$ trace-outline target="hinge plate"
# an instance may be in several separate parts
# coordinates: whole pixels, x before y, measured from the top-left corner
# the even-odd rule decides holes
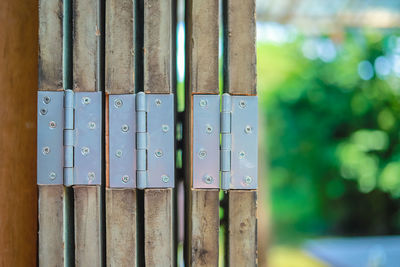
[[[63,142],[64,112],[63,107],[64,91],[39,91],[38,93],[37,138],[37,184],[42,185],[63,184],[63,165],[64,161]]]
[[[135,94],[127,94],[125,95],[109,95],[109,121],[109,171],[110,187],[115,188],[136,188],[136,137]]]
[[[256,189],[258,185],[258,114],[258,100],[257,96],[232,96],[231,123],[231,182],[230,189]]]
[[[193,95],[193,148],[192,152],[193,164],[193,188],[219,188],[219,174],[220,154],[219,150],[220,136],[220,118],[219,114],[220,110],[220,95]]]

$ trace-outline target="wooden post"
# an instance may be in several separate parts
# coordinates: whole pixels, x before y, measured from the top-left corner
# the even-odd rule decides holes
[[[255,0],[224,0],[224,51],[224,91],[233,95],[256,95],[256,47]],[[228,240],[227,257],[229,266],[257,266],[257,190],[230,190],[228,194]]]
[[[105,80],[105,89],[107,94],[131,94],[135,92],[135,26],[136,20],[135,16],[136,0],[108,0],[106,3],[106,27]],[[106,260],[108,266],[137,266],[137,194],[136,189],[124,188],[109,188],[109,169],[107,165],[106,173],[107,177],[106,200]],[[108,155],[108,127],[106,126],[106,158]],[[106,98],[106,124],[108,120],[108,101]]]
[[[185,116],[185,151],[186,191],[186,213],[185,260],[189,266],[217,266],[219,253],[219,189],[196,189],[192,188],[193,171],[192,164],[193,153],[192,148],[193,132],[193,109],[192,98],[194,94],[219,94],[218,61],[219,15],[219,5],[218,1],[210,0],[199,1],[193,0],[186,0],[186,93]]]
[[[144,91],[149,94],[169,94],[174,92],[172,85],[172,50],[171,52],[173,31],[172,26],[172,0],[144,0],[143,12],[144,16],[143,45],[143,69],[144,67],[143,79]],[[175,266],[176,260],[176,256],[174,240],[174,189],[170,188],[163,189],[144,189],[144,260],[146,266]]]
[[[101,12],[102,8],[100,0],[75,0],[73,3],[73,89],[77,92],[93,92],[102,90],[102,75],[101,56],[100,58],[102,28],[101,21]],[[87,186],[74,186],[75,206],[75,260],[76,266],[103,266],[105,261],[105,256],[103,244],[103,190],[102,186],[93,185]]]

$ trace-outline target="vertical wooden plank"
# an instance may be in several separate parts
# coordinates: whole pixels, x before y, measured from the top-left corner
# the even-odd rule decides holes
[[[102,4],[102,0],[75,0],[73,3],[73,87],[74,91],[89,92],[100,91],[103,89],[101,73],[101,49],[102,45],[101,41],[102,29],[101,20]],[[103,244],[104,225],[103,218],[103,199],[104,187],[92,185],[90,186],[74,186],[75,206],[74,205],[75,217],[75,260],[76,266],[103,266],[105,260],[105,256]]]
[[[144,0],[143,5],[144,22],[143,39],[143,84],[145,93],[158,94],[166,94],[173,93],[172,80],[171,76],[172,58],[171,48],[172,46],[172,0]],[[144,260],[146,266],[174,266],[176,261],[176,253],[174,250],[174,231],[173,218],[174,210],[173,195],[174,189],[168,188],[163,189],[144,189],[144,243],[145,241]]]
[[[224,91],[234,95],[256,95],[256,48],[255,44],[256,40],[255,0],[224,0],[224,25],[225,29],[224,34]],[[230,190],[228,194],[228,239],[227,258],[229,266],[253,266],[257,265],[257,190]]]
[[[201,1],[191,0],[186,0],[186,25],[187,29],[186,38],[186,88],[185,121],[185,160],[186,182],[186,223],[185,260],[189,266],[217,266],[219,254],[219,189],[192,189],[192,162],[193,156],[192,152],[193,122],[193,109],[192,98],[193,94],[219,94],[218,69],[219,7],[218,1],[210,0]]]
[[[136,189],[114,189],[106,188],[106,219],[107,223],[106,229],[107,249],[106,253],[107,257],[107,266],[137,266],[136,218],[137,214],[136,199]]]
[[[135,16],[136,0],[110,0],[106,2],[106,32],[105,36],[106,40],[105,57],[105,89],[107,94],[127,94],[134,93],[135,89],[135,26],[136,20]],[[106,188],[106,260],[108,266],[137,266],[137,194],[136,189],[128,189]],[[106,152],[108,156],[108,128],[106,128]],[[108,122],[108,110],[106,110],[106,125]],[[109,171],[107,163],[107,176]]]

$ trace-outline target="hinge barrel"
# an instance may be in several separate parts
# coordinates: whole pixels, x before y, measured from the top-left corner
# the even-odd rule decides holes
[[[74,160],[74,101],[74,92],[71,90],[65,90],[64,93],[64,172],[63,170],[64,176],[64,185],[72,185],[74,180],[73,174]]]
[[[137,181],[137,186],[139,189],[143,189],[147,187],[147,151],[146,132],[147,128],[146,121],[146,96],[144,92],[139,92],[136,96],[136,163],[137,171],[136,175]]]
[[[220,168],[221,172],[221,189],[226,190],[230,189],[231,171],[231,96],[226,93],[222,95],[221,121],[221,143],[220,158],[221,164]]]

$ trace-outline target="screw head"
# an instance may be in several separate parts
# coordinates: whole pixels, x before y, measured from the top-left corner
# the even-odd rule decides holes
[[[168,183],[170,179],[169,176],[165,175],[162,175],[161,178],[164,183]]]
[[[155,156],[158,157],[162,157],[163,155],[163,154],[162,150],[159,149],[155,151]]]
[[[50,121],[49,123],[49,127],[54,129],[55,127],[56,129],[56,122],[54,121]]]
[[[123,183],[127,183],[129,180],[129,176],[127,175],[123,175],[122,177],[122,181]]]
[[[204,178],[205,183],[208,184],[212,184],[214,180],[212,176],[208,175],[205,175]]]
[[[47,113],[47,109],[43,108],[41,109],[40,110],[40,114],[42,115],[46,115]]]
[[[169,131],[169,126],[164,124],[162,126],[162,131],[165,133]]]
[[[50,153],[50,148],[48,146],[44,146],[46,147],[43,147],[42,152],[45,156],[46,155]]]
[[[251,176],[246,176],[244,179],[245,184],[249,185],[250,184],[251,184],[253,180]]]
[[[243,109],[244,108],[246,107],[246,102],[244,100],[240,100],[239,105],[239,107]]]
[[[207,124],[206,127],[206,131],[208,134],[212,133],[213,129],[213,127],[209,124]]]
[[[48,104],[51,102],[51,98],[48,96],[44,96],[43,99],[43,103]]]
[[[155,98],[155,103],[158,107],[159,106],[163,103],[162,102],[161,100],[157,98],[156,100]]]
[[[207,106],[208,102],[206,99],[201,99],[199,102],[200,107],[204,107],[203,108]]]
[[[204,159],[207,155],[207,154],[206,150],[202,150],[204,149],[200,150],[198,154],[199,158]]]
[[[93,181],[95,178],[95,173],[93,172],[89,172],[87,177],[89,181]]]
[[[129,128],[130,127],[126,124],[122,125],[121,128],[122,132],[128,132]]]
[[[50,172],[49,177],[50,180],[54,180],[56,177],[56,173],[54,172]]]
[[[121,158],[123,154],[122,150],[118,149],[117,151],[116,149],[115,155],[116,157]]]
[[[114,106],[117,108],[119,108],[123,106],[123,101],[122,100],[118,98],[119,99],[115,99],[114,102]]]
[[[239,159],[241,159],[245,158],[246,154],[244,151],[240,151],[239,154]]]
[[[248,124],[245,128],[245,133],[249,134],[252,133],[252,127],[249,125]]]
[[[84,156],[88,155],[90,153],[90,149],[87,147],[82,147],[81,150],[81,154]]]
[[[91,120],[88,124],[89,129],[93,129],[92,130],[96,128],[96,123],[92,121]]]
[[[82,97],[81,101],[83,105],[84,104],[87,105],[88,104],[92,101],[91,100],[89,97]]]

